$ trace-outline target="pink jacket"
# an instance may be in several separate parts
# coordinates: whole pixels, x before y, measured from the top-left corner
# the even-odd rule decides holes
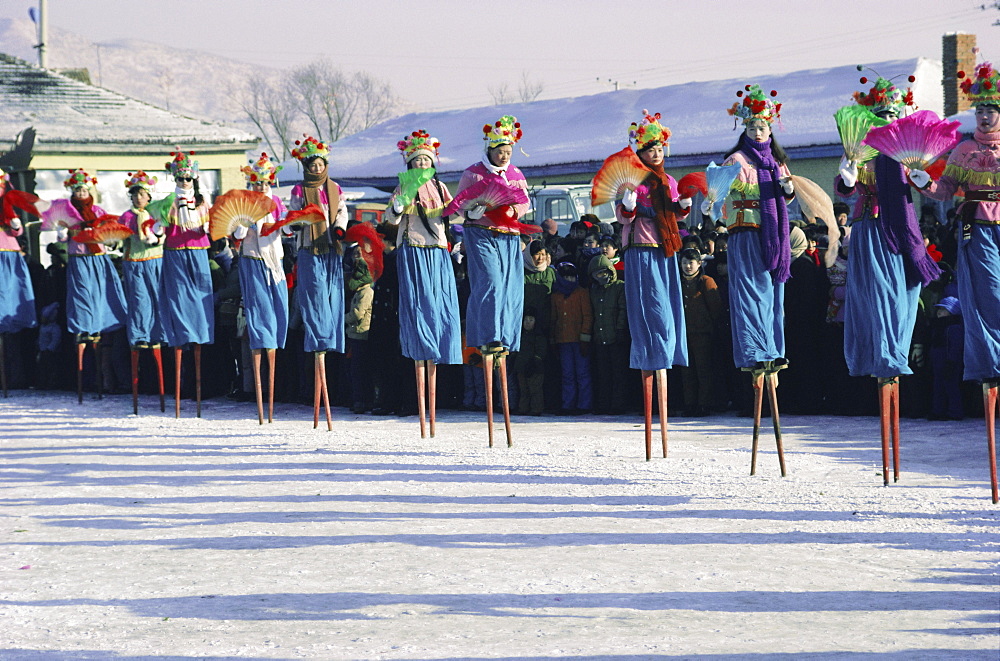
[[[741,164],[741,170],[730,191],[730,204],[729,227],[740,226],[760,227],[760,214],[759,209],[735,209],[731,203],[740,200],[760,200],[758,172],[756,166],[744,152],[738,151],[728,157],[723,165],[737,163]],[[783,164],[779,168],[781,177],[789,177],[791,174],[787,166]],[[792,198],[786,197],[786,201]]]
[[[634,214],[626,212],[621,204],[616,205],[616,217],[622,225],[622,243],[624,249],[629,246],[644,247],[661,247],[662,243],[656,223],[652,202],[650,198],[650,189],[648,185],[642,183],[636,188],[637,198],[637,205]],[[669,183],[671,201],[678,201],[677,184],[673,177],[667,175]]]
[[[974,138],[963,141],[953,151],[947,162],[945,172],[937,182],[932,181],[922,192],[927,197],[938,200],[950,200],[960,186],[963,190],[1000,190],[1000,136],[992,144],[979,141],[980,135],[977,131]],[[1000,201],[980,201],[975,215],[975,219],[993,222],[1000,222]]]
[[[14,230],[6,226],[0,226],[0,251],[21,251],[17,241],[17,237],[21,236],[24,232],[23,224],[18,230]]]
[[[69,235],[66,241],[67,247],[67,255],[72,256],[87,256],[105,254],[105,248],[102,244],[84,244],[71,239],[80,232],[84,221],[81,215],[68,199],[55,201],[46,213],[59,214],[65,218],[60,222],[65,223],[69,231]],[[108,213],[102,208],[95,204],[91,206],[95,217],[99,218]],[[91,250],[91,245],[93,245],[96,252]]]
[[[465,170],[457,188],[459,192],[480,181],[492,178],[499,180],[506,185],[523,189],[527,194],[527,183],[525,177],[517,167],[510,165],[500,174],[494,174],[481,162],[477,162]],[[474,220],[466,218],[465,224],[491,228],[493,227],[489,219],[485,216]],[[530,204],[521,204],[512,206],[519,220],[530,210]],[[499,230],[508,233],[512,233],[507,230]]]
[[[166,250],[205,249],[209,248],[210,242],[208,234],[204,228],[209,221],[209,209],[206,202],[188,211],[198,225],[192,228],[186,228],[179,224],[180,216],[176,201],[168,212],[168,224],[165,228],[165,242],[164,246]]]

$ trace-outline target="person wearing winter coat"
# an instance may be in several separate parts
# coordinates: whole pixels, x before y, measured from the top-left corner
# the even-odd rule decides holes
[[[13,333],[36,326],[35,296],[26,260],[22,254],[17,238],[24,234],[24,227],[20,218],[11,212],[10,217],[0,217],[0,283],[4,283],[0,287],[0,334]],[[10,183],[8,175],[0,168],[0,200],[8,194]],[[19,194],[25,194],[15,191],[12,196]],[[0,359],[0,369],[4,368]]]
[[[537,416],[542,414],[544,407],[545,366],[547,358],[549,342],[548,338],[537,322],[538,315],[533,307],[525,307],[520,349],[514,360],[513,370],[517,377],[519,395],[518,414]]]
[[[964,332],[959,301],[953,295],[941,299],[934,307],[936,315],[931,320],[929,350],[931,367],[933,375],[930,420],[960,420],[964,418],[961,388],[963,366]]]
[[[591,412],[592,406],[592,393],[590,367],[590,348],[593,320],[588,291],[579,286],[576,266],[571,262],[562,262],[556,269],[556,278],[551,299],[550,315],[551,323],[549,334],[551,342],[556,345],[561,365],[561,413],[567,415]]]
[[[594,256],[589,265],[589,273],[592,283],[589,292],[593,318],[592,345],[592,356],[594,392],[594,413],[622,414],[627,410],[629,341],[628,317],[624,282],[617,278],[618,270],[605,254]]]
[[[359,250],[355,250],[352,270],[347,280],[347,289],[351,296],[350,306],[345,314],[344,320],[350,357],[350,366],[352,401],[352,412],[358,414],[363,413],[371,408],[373,400],[371,389],[371,365],[368,337],[371,324],[373,294],[373,278]]]
[[[136,349],[159,345],[163,340],[160,297],[162,288],[163,236],[157,236],[153,231],[154,219],[147,208],[150,202],[157,179],[139,169],[124,182],[132,203],[131,208],[120,216],[119,222],[134,232],[125,241],[122,278],[128,307],[128,321],[126,327],[129,344]]]
[[[685,416],[704,416],[709,414],[713,389],[712,365],[713,355],[712,339],[715,326],[723,311],[723,307],[715,281],[702,272],[703,257],[699,249],[689,248],[682,251],[680,263],[688,348],[688,366],[680,368],[684,394]]]

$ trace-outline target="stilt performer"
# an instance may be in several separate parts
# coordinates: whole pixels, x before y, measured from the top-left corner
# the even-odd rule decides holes
[[[448,188],[438,180],[434,169],[438,161],[439,142],[425,131],[417,130],[396,144],[409,169],[400,175],[400,184],[394,192],[385,217],[386,222],[400,226],[397,238],[397,263],[400,299],[399,307],[400,341],[403,354],[414,360],[421,438],[425,438],[425,411],[429,416],[429,432],[432,439],[435,435],[436,401],[436,368],[438,364],[462,364],[461,333],[456,285],[446,232],[448,224],[443,211],[452,198]]]
[[[157,372],[161,412],[165,411],[161,344],[163,337],[160,310],[160,293],[162,285],[163,247],[163,237],[153,233],[154,219],[147,208],[150,202],[157,179],[139,169],[124,182],[132,203],[131,208],[120,216],[119,222],[133,231],[133,235],[126,239],[123,266],[123,282],[128,308],[128,318],[126,330],[131,350],[131,369],[133,404],[133,413],[138,415],[138,370],[140,349],[150,349],[157,367]]]
[[[622,243],[624,252],[626,306],[631,338],[630,367],[641,370],[643,387],[646,459],[650,461],[652,452],[652,406],[653,376],[655,372],[663,456],[667,457],[667,384],[666,371],[675,365],[686,366],[688,362],[683,299],[676,253],[682,248],[676,217],[688,215],[691,199],[679,197],[676,181],[664,171],[665,149],[669,146],[670,130],[660,124],[660,114],[651,115],[643,109],[643,119],[629,127],[629,142],[634,146],[639,159],[650,172],[634,190],[626,190],[615,211],[622,226]]]
[[[11,189],[8,175],[0,168],[0,284],[0,369],[0,388],[4,397],[8,397],[4,350],[4,335],[37,326],[34,294],[27,265],[17,240],[24,232],[23,222],[15,213],[19,210],[38,216],[38,212],[33,204],[39,199],[31,194]]]
[[[766,388],[772,415],[781,475],[786,475],[776,394],[777,372],[787,366],[785,356],[783,304],[785,283],[789,277],[791,259],[787,202],[795,196],[785,152],[773,137],[771,124],[780,117],[781,104],[771,100],[778,92],[766,95],[758,85],[748,85],[736,94],[742,101],[734,103],[728,113],[743,122],[744,129],[736,146],[726,154],[724,166],[739,163],[741,170],[730,190],[730,213],[728,253],[731,319],[735,366],[751,373],[755,397],[751,473],[755,475],[763,392]]]
[[[270,217],[262,219],[250,227],[238,226],[234,232],[233,237],[242,241],[240,245],[239,275],[246,322],[246,330],[252,355],[255,388],[259,423],[263,424],[261,361],[262,352],[266,352],[268,363],[268,422],[273,422],[274,388],[276,348],[284,348],[288,325],[288,294],[283,264],[282,233],[274,230],[275,224],[285,213],[285,208],[279,197],[271,194],[271,187],[276,185],[276,176],[281,167],[271,162],[265,152],[257,161],[241,169],[251,190],[267,195],[275,202],[275,209]]]
[[[303,183],[293,187],[289,209],[300,210],[316,204],[326,216],[325,220],[300,229],[296,243],[298,252],[296,293],[305,332],[304,350],[315,354],[314,363],[314,428],[318,427],[321,398],[325,409],[328,430],[333,431],[326,378],[325,353],[330,350],[343,353],[345,349],[344,313],[344,281],[341,240],[346,230],[347,210],[340,186],[328,176],[329,149],[326,144],[306,135],[291,152],[293,156],[301,161],[303,166]]]
[[[213,293],[207,253],[210,243],[208,232],[210,218],[209,207],[200,190],[198,162],[191,159],[195,152],[185,153],[179,150],[170,154],[174,158],[165,166],[176,182],[173,200],[162,221],[154,224],[154,233],[165,233],[165,246],[161,293],[163,334],[167,344],[174,348],[175,368],[175,416],[180,418],[180,399],[183,347],[193,345],[197,417],[201,417],[201,345],[214,343],[214,316]]]
[[[965,331],[965,379],[981,381],[983,386],[990,477],[993,503],[998,502],[995,432],[1000,376],[1000,88],[1000,73],[988,62],[980,62],[972,72],[960,72],[961,89],[975,108],[976,125],[972,138],[962,142],[952,151],[942,177],[935,183],[924,171],[910,170],[910,179],[927,197],[949,201],[960,187],[964,192],[964,201],[959,208],[961,224],[956,272]]]
[[[93,194],[98,180],[80,168],[72,172],[63,185],[72,191],[70,200],[56,200],[43,215],[43,229],[56,228],[58,239],[66,243],[69,262],[67,270],[67,325],[69,332],[75,335],[77,347],[77,385],[78,403],[82,403],[82,371],[85,348],[89,342],[93,347],[96,367],[98,398],[102,397],[102,375],[100,349],[101,333],[120,329],[127,321],[126,302],[120,279],[102,243],[82,243],[71,239],[99,225],[106,212],[94,202]]]
[[[521,125],[513,116],[505,115],[492,124],[483,126],[484,157],[464,171],[455,197],[460,197],[465,189],[480,185],[501,190],[508,188],[523,194],[524,203],[491,205],[485,202],[465,211],[466,222],[464,236],[471,293],[466,316],[466,345],[480,348],[483,358],[489,444],[493,446],[493,364],[499,368],[502,405],[508,446],[512,446],[507,385],[506,355],[519,349],[523,311],[523,275],[520,240],[521,232],[531,233],[517,220],[529,210],[526,193],[527,185],[524,175],[511,162],[513,147],[522,137]]]
[[[842,160],[836,188],[842,197],[858,196],[853,215],[844,317],[846,362],[851,376],[872,376],[878,379],[882,442],[884,485],[889,481],[890,446],[894,482],[899,480],[899,375],[913,373],[908,364],[912,334],[919,308],[919,291],[940,275],[941,271],[925,249],[903,166],[886,155],[880,154],[872,160],[860,165],[846,155]],[[898,88],[889,80],[878,76],[868,93],[856,92],[854,96],[859,105],[889,123],[898,119],[908,105],[912,106],[912,93]]]

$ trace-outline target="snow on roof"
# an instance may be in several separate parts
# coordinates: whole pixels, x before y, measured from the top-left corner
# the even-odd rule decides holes
[[[42,69],[10,56],[0,54],[0,138],[11,138],[27,127],[33,126],[37,132],[39,145],[58,143],[91,144],[185,144],[256,144],[258,137],[240,129],[182,116],[108,90],[83,83],[49,70]]]
[[[405,167],[395,144],[411,131],[422,128],[441,141],[440,173],[460,172],[483,156],[482,126],[507,113],[518,117],[524,136],[514,154],[514,163],[523,169],[598,162],[626,145],[629,124],[641,118],[642,109],[663,113],[662,123],[671,129],[670,155],[721,155],[735,144],[737,136],[727,110],[737,99],[735,93],[748,83],[758,83],[767,91],[778,90],[777,101],[782,103],[782,117],[776,135],[785,148],[840,145],[833,114],[839,108],[852,102],[852,92],[869,88],[858,81],[862,74],[852,65],[825,69],[806,70],[780,75],[762,76],[754,80],[732,80],[697,82],[640,90],[621,90],[587,96],[441,112],[413,113],[391,119],[337,142],[331,149],[331,171],[337,179],[373,179],[394,176]],[[913,90],[918,107],[943,113],[942,63],[921,57],[877,63],[870,66],[886,78],[895,78]],[[908,75],[917,77],[913,85],[905,82]]]

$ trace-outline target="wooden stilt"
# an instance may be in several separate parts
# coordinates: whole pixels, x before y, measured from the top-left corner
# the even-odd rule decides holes
[[[273,423],[274,399],[274,386],[275,378],[276,356],[276,348],[270,348],[266,350],[268,359],[268,423]]]
[[[436,363],[432,360],[428,360],[427,365],[429,418],[429,433],[431,438],[435,438],[436,406]]]
[[[330,404],[325,363],[325,352],[320,352],[319,356],[320,368],[320,376],[322,400],[324,405],[328,431],[332,431],[332,421]]]
[[[263,426],[263,406],[262,395],[261,376],[260,372],[261,366],[261,349],[253,349],[252,354],[253,374],[254,378],[255,392],[259,424]]]
[[[762,406],[764,385],[764,374],[763,370],[755,370],[751,371],[752,379],[752,386],[754,393],[754,416],[752,441],[751,476],[755,475],[758,449]]]
[[[786,477],[786,467],[783,452],[780,421],[776,388],[777,386],[777,376],[776,372],[772,372],[765,375],[768,399],[771,412],[781,476]]]
[[[103,399],[103,368],[99,337],[94,337],[92,340],[92,344],[96,373],[96,380],[97,396],[99,400]]]
[[[426,405],[425,392],[426,388],[425,379],[425,361],[421,360],[414,360],[416,384],[417,407],[419,422],[420,435],[421,439],[426,438],[425,421],[425,413]]]
[[[180,403],[181,381],[182,359],[182,354],[183,348],[179,346],[174,347],[175,367],[175,417],[180,418]]]
[[[666,458],[668,454],[668,442],[667,438],[668,420],[667,374],[666,369],[658,369],[656,372],[656,378],[661,434],[661,440],[663,457]]]
[[[653,373],[651,370],[641,370],[644,408],[645,436],[645,445],[646,461],[651,461],[652,420],[652,405]]]
[[[890,399],[892,415],[891,420],[891,432],[893,475],[894,482],[898,482],[900,477],[900,419],[899,396],[899,377],[895,378],[890,386]]]
[[[139,350],[133,347],[131,350],[131,378],[133,409],[133,414],[138,416],[138,380]]]
[[[482,356],[483,362],[486,412],[488,432],[489,447],[493,447],[494,428],[493,413],[493,363],[494,359],[493,354],[484,352]]]
[[[510,415],[509,398],[507,374],[506,353],[498,355],[498,362],[500,379],[501,399],[507,444],[508,448],[513,446],[512,433]]]
[[[82,405],[83,399],[83,391],[82,387],[84,354],[86,345],[85,342],[77,342],[77,384],[78,404]]]
[[[890,390],[889,380],[880,378],[878,384],[880,415],[881,441],[884,485],[887,486],[889,482],[890,442],[891,433],[890,426],[891,413]]]
[[[994,382],[983,382],[983,389],[985,417],[987,436],[988,459],[991,483],[992,503],[998,504],[998,483],[995,432],[995,426],[998,407],[998,383]]]
[[[313,404],[314,412],[314,429],[318,429],[321,397],[322,380],[320,374],[321,364],[320,360],[321,352],[314,353],[314,400]]]
[[[162,353],[160,345],[154,345],[151,348],[157,369],[158,385],[159,396],[161,413],[165,411],[165,397],[164,380],[162,360]]]
[[[195,374],[196,402],[196,417],[201,418],[201,352],[202,346],[198,342],[193,345],[194,352]]]

